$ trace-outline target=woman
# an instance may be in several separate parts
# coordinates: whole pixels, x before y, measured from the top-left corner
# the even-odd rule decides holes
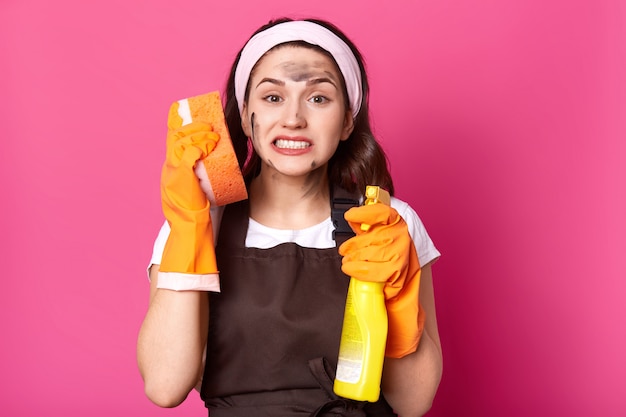
[[[151,268],[151,302],[138,339],[138,360],[148,398],[162,407],[178,406],[196,386],[212,416],[281,416],[336,415],[421,416],[430,408],[441,377],[442,359],[436,320],[431,265],[439,256],[416,213],[405,203],[392,197],[391,207],[380,204],[350,208],[344,216],[357,235],[342,243],[336,209],[339,195],[362,201],[366,184],[379,185],[393,193],[393,185],[384,154],[372,134],[368,116],[368,83],[360,53],[344,34],[327,22],[280,19],[260,28],[243,48],[232,67],[226,90],[226,118],[248,188],[249,200],[222,208],[211,208],[210,222],[219,229],[216,246],[219,281],[196,287],[191,279],[163,285],[167,251],[184,250],[175,207],[179,199],[169,199],[164,191],[164,208],[167,220],[157,240]],[[332,391],[349,274],[357,279],[386,281],[385,292],[390,322],[380,401],[366,404],[340,399]],[[207,213],[209,204],[201,197],[197,181],[190,181],[181,198],[195,201],[196,213]],[[197,125],[185,132],[210,144],[192,159],[204,158],[211,149],[210,140],[216,140],[209,127]],[[166,162],[176,174],[164,168],[162,190],[171,175],[191,175]],[[193,217],[201,241],[212,237],[198,217]],[[372,225],[367,234],[357,233],[364,222]],[[199,290],[220,287],[220,293]],[[379,248],[392,242],[390,251]]]

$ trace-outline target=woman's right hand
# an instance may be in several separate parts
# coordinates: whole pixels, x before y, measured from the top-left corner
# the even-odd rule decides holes
[[[192,122],[186,125],[168,129],[167,140],[166,158],[163,166],[161,178],[161,188],[163,207],[167,220],[172,221],[169,215],[176,214],[180,209],[187,210],[199,210],[205,208],[208,203],[205,195],[199,185],[199,181],[194,171],[195,166],[197,162],[207,157],[215,147],[220,136],[213,130],[211,125],[200,122]]]
[[[193,122],[181,127],[183,121],[177,116],[177,102],[172,108],[168,122],[167,149],[161,177],[161,189],[162,209],[171,229],[163,254],[160,271],[202,275],[217,273],[216,269],[210,213],[210,204],[194,171],[194,166],[201,160],[207,157],[216,146],[219,136],[208,123]]]

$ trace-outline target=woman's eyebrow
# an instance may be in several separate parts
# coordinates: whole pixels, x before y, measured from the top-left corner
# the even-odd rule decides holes
[[[337,88],[336,82],[331,78],[327,77],[320,77],[316,78],[312,78],[308,80],[307,81],[307,85],[313,85],[325,83],[329,83],[332,85],[336,88]]]
[[[261,84],[266,83],[268,83],[280,86],[284,86],[285,84],[285,82],[284,81],[273,78],[265,77],[258,83],[256,87],[258,88]]]
[[[305,81],[307,85],[313,85],[325,83],[329,83],[337,89],[337,84],[335,80],[331,77],[322,77],[324,76],[316,77],[312,77],[308,74],[305,75],[301,74],[301,75],[290,76],[291,80],[298,82]],[[266,78],[261,79],[257,85],[257,88],[264,83],[268,83],[279,86],[285,86],[285,81],[279,79],[268,77],[264,77]]]

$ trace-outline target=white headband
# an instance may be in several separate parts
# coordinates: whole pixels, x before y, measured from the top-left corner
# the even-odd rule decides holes
[[[235,93],[240,113],[242,112],[245,93],[251,71],[260,58],[268,51],[277,45],[288,42],[297,41],[303,41],[320,47],[330,53],[335,60],[343,76],[345,82],[352,113],[355,118],[361,108],[362,96],[361,74],[359,65],[349,46],[335,34],[321,25],[307,21],[288,21],[271,27],[253,36],[247,43],[243,49],[235,73]]]

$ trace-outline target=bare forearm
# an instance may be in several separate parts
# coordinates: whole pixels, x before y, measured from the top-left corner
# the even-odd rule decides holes
[[[382,387],[385,397],[392,407],[400,417],[416,417],[424,415],[431,407],[442,375],[442,358],[441,351],[431,337],[424,331],[417,351],[400,359],[386,358],[385,361]]]
[[[164,407],[171,407],[179,405],[198,382],[201,373],[204,349],[207,337],[208,303],[207,293],[201,292],[178,292],[167,290],[155,290],[147,313],[139,333],[137,351],[139,368],[144,381],[146,394],[155,403]]]
[[[422,416],[430,409],[441,379],[443,366],[442,351],[437,322],[431,264],[426,264],[422,269],[420,287],[420,302],[426,316],[425,325],[418,348],[415,352],[400,359],[386,358],[385,360],[382,387],[385,397],[397,413],[402,417],[413,417]]]

